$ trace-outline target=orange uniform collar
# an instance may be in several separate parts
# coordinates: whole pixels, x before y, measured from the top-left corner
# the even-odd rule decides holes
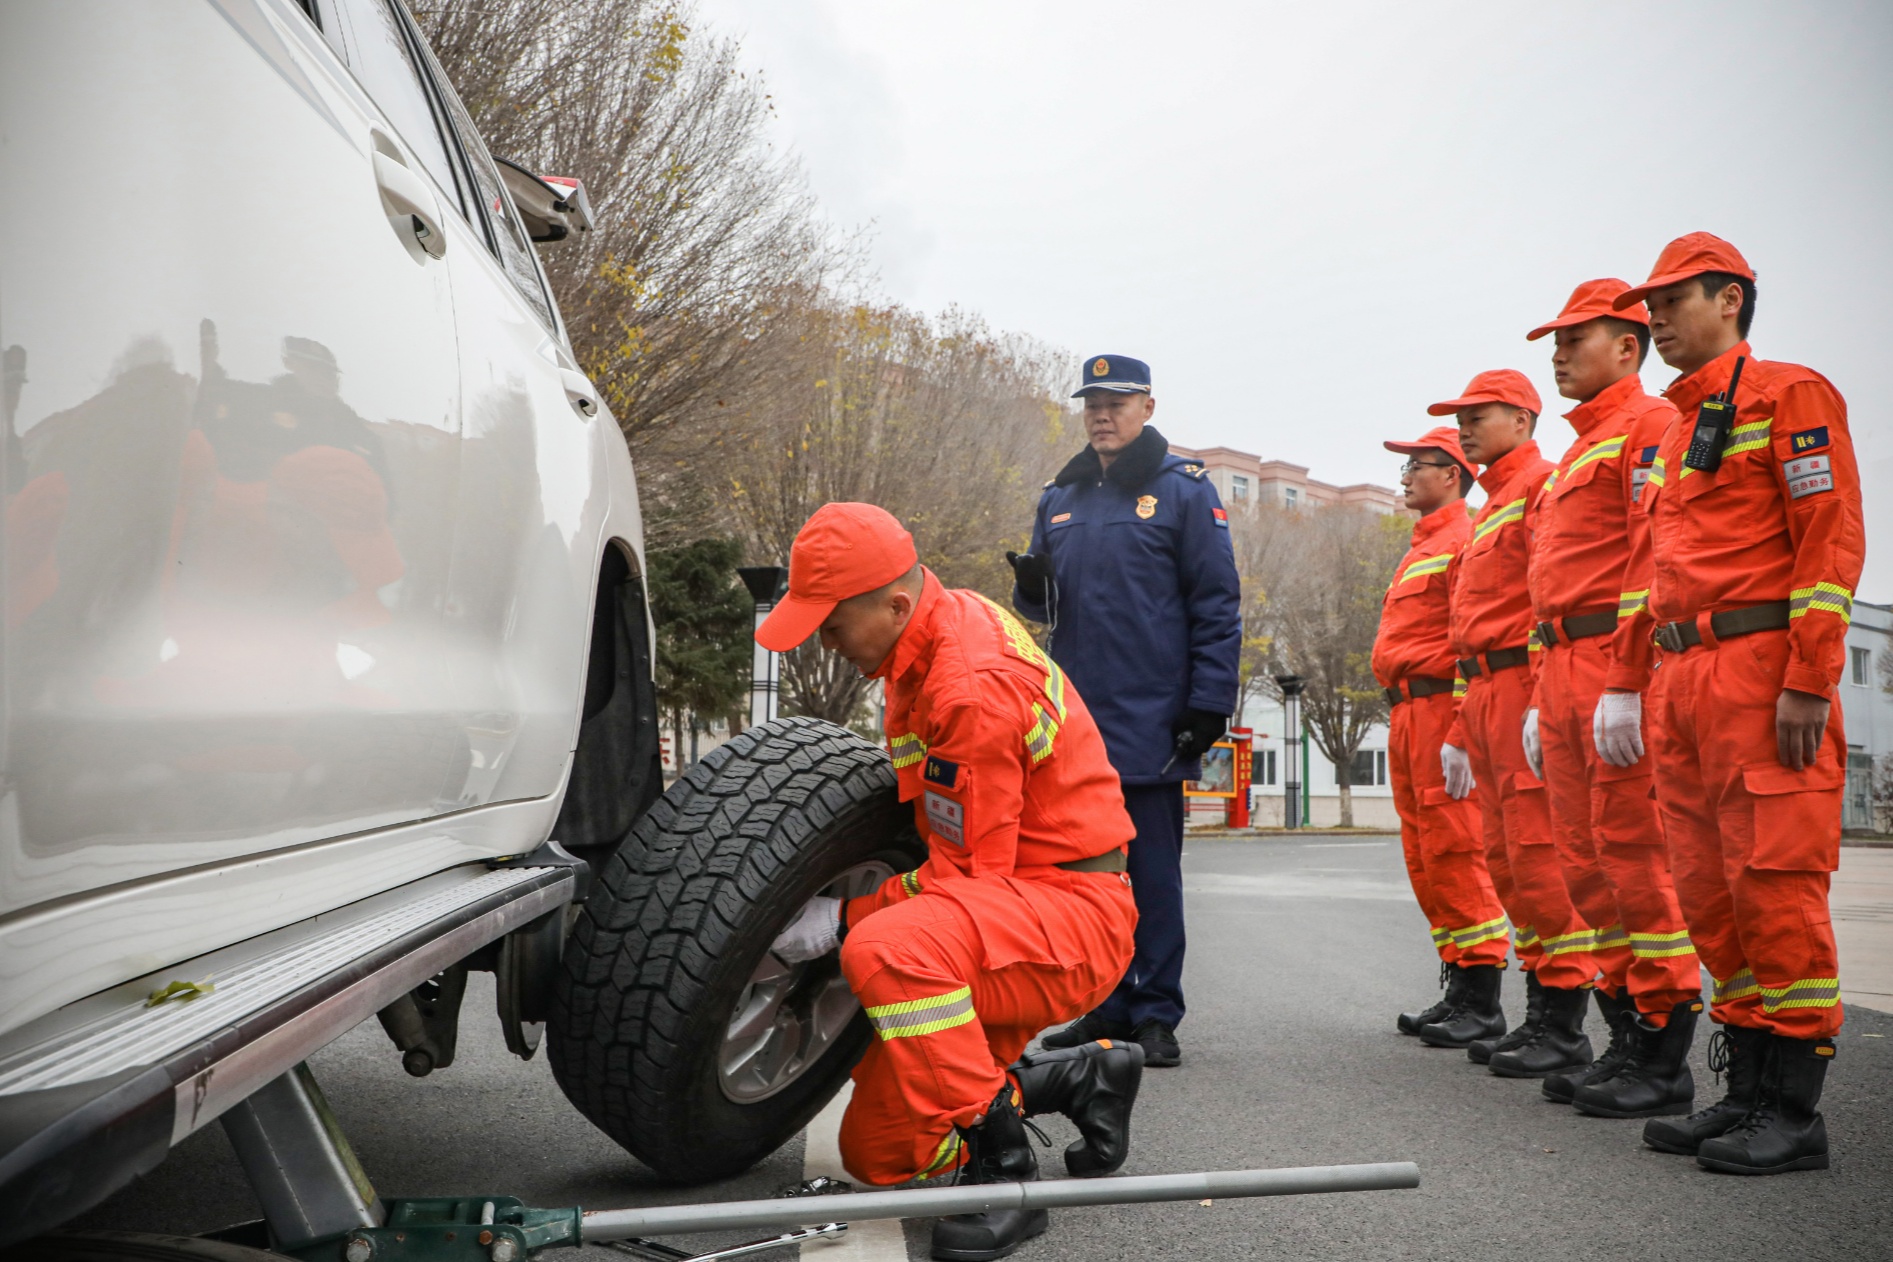
[[[1565,413],[1564,417],[1581,437],[1609,417],[1620,407],[1634,397],[1645,394],[1638,374],[1634,372],[1608,386],[1591,399]]]
[[[873,678],[894,681],[902,678],[929,655],[936,635],[936,626],[944,588],[932,571],[923,566],[923,587],[913,615],[894,647]]]
[[[1468,507],[1465,498],[1459,498],[1425,515],[1416,522],[1412,536],[1413,545],[1417,546],[1458,522],[1468,519]]]
[[[1522,467],[1540,459],[1540,450],[1534,439],[1528,440],[1487,467],[1478,479],[1479,485],[1489,496],[1495,494],[1509,482]]]
[[[1749,344],[1745,339],[1694,372],[1680,376],[1665,389],[1664,396],[1687,417],[1693,416],[1694,410],[1703,400],[1723,389],[1731,376],[1736,357],[1754,358]]]

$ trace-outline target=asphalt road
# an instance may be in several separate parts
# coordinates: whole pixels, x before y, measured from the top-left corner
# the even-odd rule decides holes
[[[1423,1187],[1413,1191],[1054,1212],[1051,1232],[1016,1255],[1034,1262],[1096,1258],[1481,1259],[1893,1259],[1893,1015],[1852,1007],[1823,1102],[1835,1155],[1832,1170],[1753,1180],[1705,1173],[1688,1160],[1642,1149],[1638,1123],[1589,1119],[1540,1099],[1536,1084],[1496,1079],[1458,1053],[1428,1049],[1393,1032],[1393,1014],[1435,995],[1436,970],[1392,840],[1358,838],[1190,842],[1187,860],[1191,934],[1183,1067],[1147,1073],[1127,1173],[1404,1160],[1420,1163]],[[699,1189],[667,1188],[569,1111],[542,1062],[520,1063],[504,1052],[491,1012],[491,985],[476,975],[456,1064],[424,1080],[407,1079],[377,1025],[356,1029],[312,1062],[368,1170],[385,1192],[412,1195],[505,1192],[539,1205],[607,1206],[762,1196],[803,1176],[802,1139],[741,1178]],[[189,1139],[153,1174],[76,1225],[195,1232],[256,1216],[252,1199],[218,1127]],[[1699,1103],[1720,1092],[1701,1063],[1702,1035],[1696,1051]],[[925,1223],[907,1227],[910,1257],[924,1258]],[[857,1252],[846,1245],[808,1247],[810,1259]],[[1523,1008],[1516,974],[1508,976],[1507,1007]],[[1047,1128],[1058,1148],[1071,1136],[1062,1122]],[[601,1262],[615,1255],[593,1248],[573,1262]]]

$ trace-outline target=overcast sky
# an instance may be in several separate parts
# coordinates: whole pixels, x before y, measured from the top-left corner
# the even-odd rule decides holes
[[[1732,239],[1758,272],[1757,353],[1815,366],[1847,396],[1866,489],[1869,553],[1861,598],[1893,602],[1893,453],[1893,365],[1887,354],[1893,253],[1893,3],[1499,4],[1120,3],[1115,0],[702,0],[702,16],[717,32],[737,36],[775,95],[778,143],[798,155],[831,218],[873,228],[872,260],[888,296],[929,311],[956,303],[1072,351],[1073,362],[1105,350],[1152,363],[1162,431],[1182,445],[1222,444],[1302,464],[1325,481],[1395,483],[1397,461],[1378,442],[1426,428],[1425,404],[1453,396],[1480,369],[1514,366],[1530,374],[1547,403],[1539,441],[1554,460],[1572,439],[1549,371],[1549,343],[1522,340],[1584,278],[1643,279],[1665,241],[1698,228]],[[1655,391],[1675,375],[1652,356],[1643,379]]]

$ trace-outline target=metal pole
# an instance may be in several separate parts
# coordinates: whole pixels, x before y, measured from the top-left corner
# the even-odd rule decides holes
[[[826,1222],[936,1216],[1011,1208],[1047,1208],[1414,1188],[1419,1185],[1419,1168],[1411,1161],[1341,1166],[1201,1172],[1182,1174],[969,1185],[709,1204],[587,1211],[582,1214],[582,1242],[721,1230],[781,1228]]]
[[[1300,697],[1306,681],[1295,674],[1274,677],[1282,691],[1284,708],[1284,826],[1292,829],[1302,827],[1305,808],[1304,800],[1305,768],[1301,753],[1304,743],[1300,717]]]
[[[279,1249],[296,1249],[333,1235],[383,1223],[383,1209],[306,1064],[299,1064],[225,1112],[221,1121]]]
[[[777,655],[752,640],[752,684],[750,702],[750,727],[760,726],[776,717],[778,689],[777,679],[778,669]],[[740,567],[738,573],[754,600],[754,626],[758,631],[786,587],[787,569],[779,566]]]

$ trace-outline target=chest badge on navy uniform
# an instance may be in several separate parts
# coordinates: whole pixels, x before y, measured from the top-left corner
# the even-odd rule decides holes
[[[1156,496],[1144,495],[1138,498],[1135,511],[1137,516],[1141,519],[1148,519],[1154,516],[1158,501]]]
[[[925,783],[936,785],[948,790],[956,789],[960,768],[956,762],[929,756],[924,767],[923,779]]]

